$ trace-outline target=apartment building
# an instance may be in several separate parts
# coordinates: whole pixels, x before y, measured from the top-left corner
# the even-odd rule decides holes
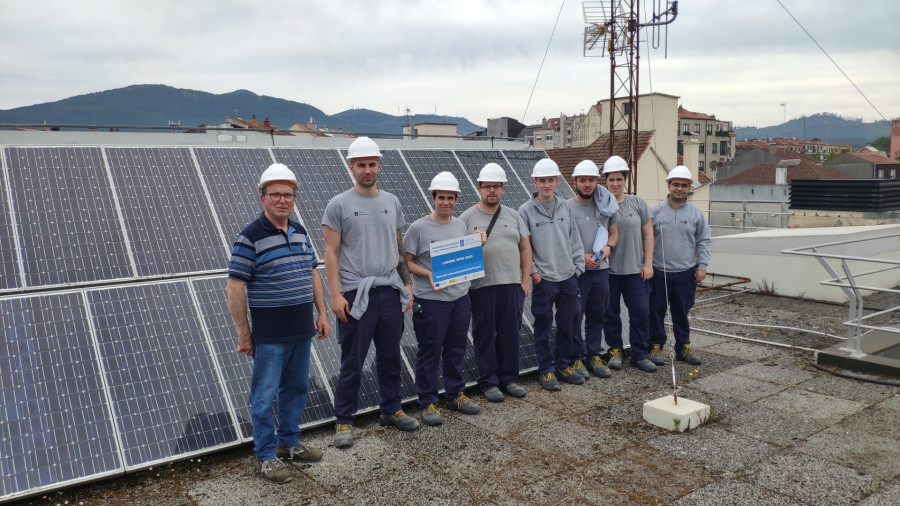
[[[716,173],[718,166],[733,158],[735,154],[735,135],[732,122],[718,119],[713,115],[690,111],[679,106],[678,111],[678,130],[679,134],[678,147],[678,152],[683,153],[682,143],[689,139],[699,142],[699,169],[705,171],[711,178],[716,179]]]

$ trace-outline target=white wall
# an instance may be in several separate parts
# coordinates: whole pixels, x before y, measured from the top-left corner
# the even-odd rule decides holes
[[[819,249],[825,253],[861,257],[872,257],[900,261],[900,225],[871,226],[768,230],[713,238],[709,272],[746,277],[751,279],[750,288],[756,289],[764,280],[773,285],[777,295],[843,303],[848,300],[841,288],[822,285],[821,282],[831,277],[816,258],[783,254],[782,250],[842,241],[877,237],[892,234],[889,238]],[[859,285],[887,288],[900,287],[900,267],[889,271],[856,278]],[[850,271],[856,276],[864,272],[889,267],[885,264],[849,261]],[[827,261],[839,275],[844,276],[839,260],[831,259]]]

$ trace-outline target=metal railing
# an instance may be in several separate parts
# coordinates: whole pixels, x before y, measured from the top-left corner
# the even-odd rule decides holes
[[[841,348],[849,352],[851,357],[860,358],[865,356],[861,348],[861,337],[869,331],[876,330],[899,334],[900,330],[895,322],[888,326],[876,326],[865,323],[873,318],[900,310],[899,306],[878,311],[867,315],[863,315],[863,291],[890,293],[900,293],[900,289],[871,286],[859,284],[860,278],[882,273],[900,268],[900,260],[895,260],[831,253],[827,252],[829,248],[870,241],[900,239],[900,232],[873,237],[841,241],[783,250],[782,254],[814,257],[831,277],[820,284],[839,287],[849,299],[848,318],[843,324],[847,326],[847,337],[846,346]],[[863,272],[852,273],[850,262],[854,262],[854,266],[876,264],[879,266]],[[825,259],[839,260],[844,276],[839,275]]]

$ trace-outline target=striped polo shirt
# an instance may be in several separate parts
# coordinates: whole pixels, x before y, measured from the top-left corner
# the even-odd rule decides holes
[[[254,342],[286,342],[300,338],[308,338],[316,333],[312,315],[313,298],[312,271],[318,263],[306,230],[296,222],[289,221],[288,235],[273,225],[263,213],[240,233],[234,242],[229,267],[229,277],[246,282]]]

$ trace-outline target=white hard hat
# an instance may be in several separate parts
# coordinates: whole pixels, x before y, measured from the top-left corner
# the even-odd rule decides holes
[[[600,174],[599,169],[593,161],[589,160],[583,160],[576,165],[573,171],[572,176],[574,178],[581,176],[588,176],[599,177]]]
[[[540,160],[534,165],[531,177],[533,178],[544,177],[561,176],[558,165],[552,160],[548,158],[545,158]]]
[[[507,183],[507,178],[504,169],[496,163],[491,162],[485,165],[480,172],[477,179],[478,182],[496,182]]]
[[[450,172],[445,171],[437,174],[432,180],[428,190],[431,191],[450,191],[458,193],[461,192],[457,178]]]
[[[350,160],[357,158],[378,157],[383,157],[376,143],[367,137],[359,137],[351,143],[348,149],[348,154],[347,159]]]
[[[295,175],[286,165],[279,163],[274,163],[267,168],[261,175],[258,188],[261,190],[270,184],[275,183],[282,183],[291,185],[295,189],[299,188],[299,183]]]
[[[670,171],[666,180],[667,182],[673,179],[685,179],[689,181],[693,182],[692,174],[689,168],[683,165],[679,165],[674,168]]]
[[[620,172],[631,171],[626,161],[622,158],[618,156],[614,155],[609,157],[603,165],[603,175],[610,173],[615,172]]]

